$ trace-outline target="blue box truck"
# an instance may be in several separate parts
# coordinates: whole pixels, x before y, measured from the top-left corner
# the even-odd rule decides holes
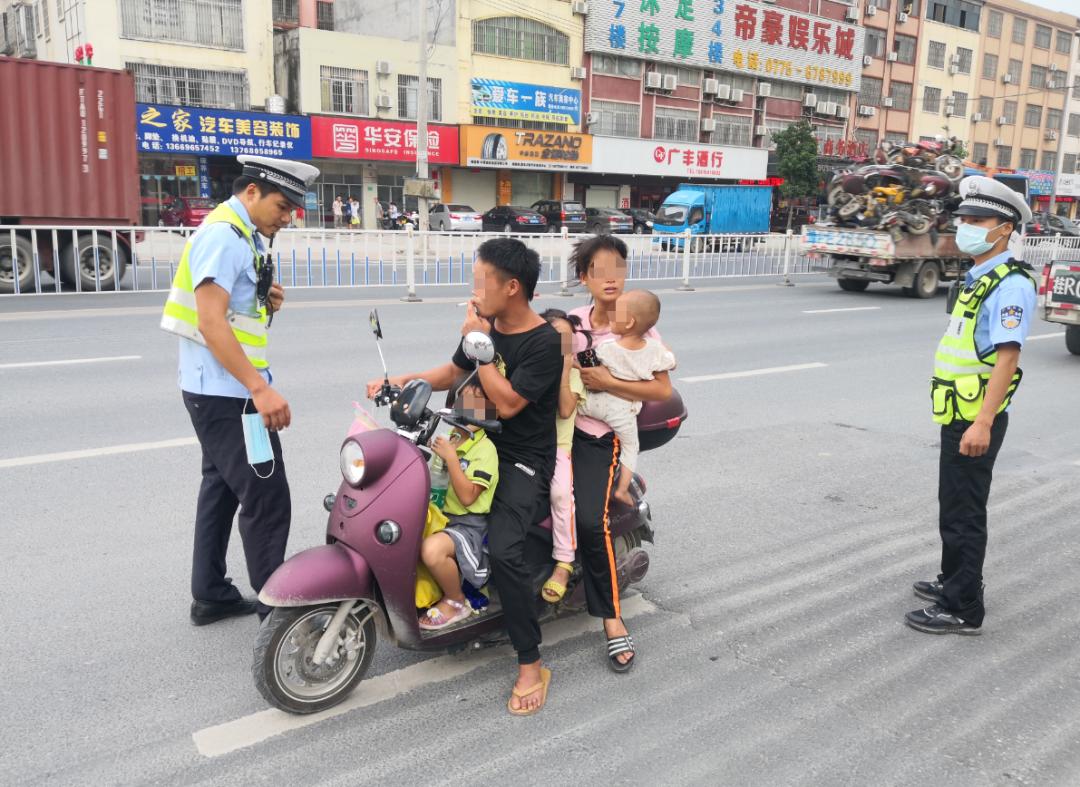
[[[678,189],[667,197],[656,214],[653,230],[656,240],[666,247],[682,248],[682,235],[689,229],[691,235],[747,234],[768,233],[772,204],[772,186],[760,186],[681,184]]]

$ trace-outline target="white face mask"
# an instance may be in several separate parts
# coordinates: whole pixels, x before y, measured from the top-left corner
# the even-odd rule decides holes
[[[994,248],[995,243],[987,240],[987,234],[1005,225],[1003,221],[991,229],[967,223],[960,223],[957,228],[956,241],[958,247],[962,252],[973,255],[982,255]]]

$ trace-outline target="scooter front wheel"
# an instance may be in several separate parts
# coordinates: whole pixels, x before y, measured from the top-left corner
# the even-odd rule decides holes
[[[261,626],[255,645],[252,669],[255,685],[266,701],[275,707],[291,713],[306,714],[325,710],[343,701],[365,674],[373,659],[377,638],[373,609],[360,601],[348,614],[337,639],[323,664],[314,664],[316,647],[339,606],[334,603],[294,608],[275,608]]]

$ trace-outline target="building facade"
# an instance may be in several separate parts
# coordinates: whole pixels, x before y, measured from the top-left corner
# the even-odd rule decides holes
[[[915,139],[931,139],[942,136],[970,140],[974,124],[990,122],[978,112],[977,102],[979,75],[977,71],[980,47],[979,19],[958,15],[951,20],[948,14],[941,14],[945,21],[927,18],[922,23],[917,59],[915,80],[916,92],[912,97],[911,136]]]

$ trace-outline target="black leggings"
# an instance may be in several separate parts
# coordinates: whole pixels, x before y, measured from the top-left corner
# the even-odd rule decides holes
[[[594,437],[579,430],[575,430],[572,452],[573,479],[576,508],[575,514],[579,559],[583,568],[588,611],[591,616],[603,618],[619,618],[621,614],[615,570],[615,556],[608,521],[608,509],[611,492],[619,466],[619,447],[617,438],[610,432],[601,437]]]

